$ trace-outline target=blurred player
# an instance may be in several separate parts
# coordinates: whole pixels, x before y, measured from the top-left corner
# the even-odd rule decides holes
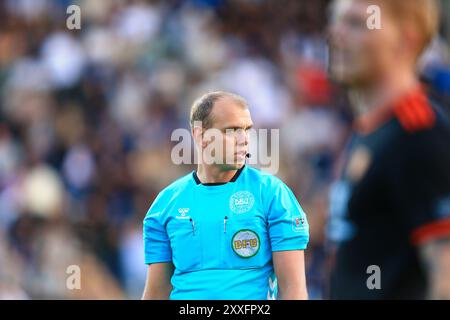
[[[214,92],[205,95],[194,103],[191,110],[191,129],[198,151],[200,160],[197,170],[177,180],[162,191],[154,201],[144,220],[145,262],[149,265],[146,286],[143,295],[144,299],[254,299],[307,299],[305,277],[304,254],[309,238],[309,229],[305,214],[290,189],[277,178],[245,165],[248,149],[248,131],[252,126],[252,120],[246,102],[239,96],[224,92]],[[215,149],[210,146],[220,147]]]
[[[331,194],[331,213],[328,236],[338,244],[331,276],[330,291],[332,299],[397,299],[450,298],[450,123],[446,108],[439,102],[429,98],[426,91],[419,82],[416,67],[420,55],[437,32],[439,11],[435,0],[336,0],[332,6],[330,32],[330,72],[335,79],[347,87],[355,116],[354,134],[348,146],[341,180],[335,184]],[[381,10],[381,29],[370,30],[367,25],[369,5],[378,5]]]

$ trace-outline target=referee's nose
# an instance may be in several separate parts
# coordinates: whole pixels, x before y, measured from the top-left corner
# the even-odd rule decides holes
[[[247,146],[249,142],[249,134],[248,130],[240,129],[238,131],[237,129],[236,143],[239,146]]]

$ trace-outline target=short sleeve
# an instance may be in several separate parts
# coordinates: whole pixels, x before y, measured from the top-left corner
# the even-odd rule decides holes
[[[272,251],[298,250],[302,250],[306,249],[309,239],[309,227],[306,215],[292,192],[284,183],[280,182],[273,191],[273,195],[268,210],[268,222],[269,234]]]
[[[143,223],[143,231],[144,249],[145,263],[149,264],[161,262],[168,262],[172,260],[172,254],[170,244],[166,230],[161,221],[161,218],[163,214],[163,209],[160,197],[158,196],[147,213]]]

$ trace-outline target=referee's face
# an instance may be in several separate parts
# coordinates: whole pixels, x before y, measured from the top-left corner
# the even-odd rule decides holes
[[[243,106],[229,97],[224,97],[215,102],[210,114],[212,122],[211,128],[217,133],[217,141],[214,142],[216,148],[211,156],[214,158],[214,164],[221,167],[224,170],[234,170],[238,169],[244,165],[248,151],[249,137],[249,131],[253,125],[250,113],[247,107]],[[217,152],[217,148],[221,148],[221,152]]]

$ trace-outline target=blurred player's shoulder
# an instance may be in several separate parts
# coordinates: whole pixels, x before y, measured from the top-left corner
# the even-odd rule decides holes
[[[448,135],[450,128],[450,119],[449,108],[444,100],[432,95],[427,91],[421,87],[404,97],[394,105],[394,114],[402,129],[409,134],[423,134],[431,137],[432,135],[426,133],[440,132]]]
[[[444,161],[450,161],[450,107],[445,100],[432,95],[427,91],[423,91],[415,94],[408,99],[404,99],[401,103],[395,106],[395,113],[399,126],[400,130],[397,130],[395,147],[402,153],[405,160],[412,161],[422,159],[427,163],[434,159],[434,163],[440,163]]]
[[[428,100],[428,99],[424,91],[419,89],[404,97],[399,101],[395,103],[393,111],[402,128],[408,132],[416,132],[431,128],[435,125],[436,115]]]

